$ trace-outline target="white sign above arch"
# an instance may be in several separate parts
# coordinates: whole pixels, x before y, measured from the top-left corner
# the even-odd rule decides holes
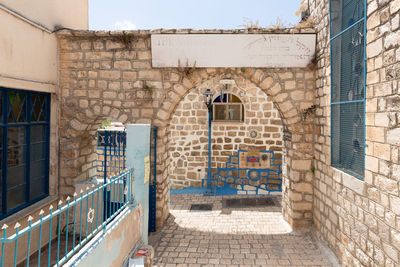
[[[316,34],[155,34],[151,36],[152,62],[153,67],[190,67],[194,66],[199,67],[247,67],[270,68],[304,68],[310,63],[315,54],[316,38]]]

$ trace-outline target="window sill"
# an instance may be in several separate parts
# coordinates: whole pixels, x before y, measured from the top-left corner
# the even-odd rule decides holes
[[[331,166],[334,172],[333,174],[334,178],[335,181],[339,182],[344,185],[347,189],[348,188],[361,195],[366,195],[367,186],[366,182],[341,170]]]
[[[225,121],[217,120],[219,121],[213,120],[212,119],[212,124],[216,123],[217,124],[244,124],[244,121]]]
[[[23,218],[28,216],[55,201],[58,200],[58,196],[49,196],[45,198],[21,210],[0,221],[0,226],[4,225],[5,224],[9,225],[13,223],[22,219]]]

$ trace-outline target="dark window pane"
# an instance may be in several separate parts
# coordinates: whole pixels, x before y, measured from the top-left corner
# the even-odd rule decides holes
[[[7,209],[8,211],[21,205],[25,203],[25,186],[21,186],[13,190],[8,191],[7,194]]]
[[[220,103],[224,102],[223,99],[224,99],[223,96],[219,95],[221,96],[218,96],[218,97],[214,99],[213,103]]]
[[[31,161],[35,161],[43,159],[45,159],[46,153],[45,154],[46,148],[46,143],[44,142],[40,143],[32,144],[31,146],[30,153]]]
[[[223,94],[217,97],[213,102],[214,103],[241,103],[241,100],[236,96],[232,94],[228,93],[229,94]]]
[[[26,183],[25,178],[26,180],[25,169],[26,169],[25,165],[22,165],[18,166],[10,168],[7,169],[7,190],[8,190],[16,186],[25,184]]]
[[[0,149],[2,149],[3,145],[3,129],[4,128],[0,127]]]
[[[332,48],[332,102],[350,101],[357,100],[362,100],[364,97],[364,58],[364,44],[363,23],[361,23],[338,37],[331,42]]]
[[[364,0],[332,0],[331,3],[330,15],[331,19],[331,37],[335,36],[345,29],[352,25],[359,20],[364,16]]]
[[[332,165],[356,174],[363,177],[364,175],[364,102],[359,103],[352,103],[332,105]]]
[[[32,125],[31,128],[31,143],[35,143],[43,141],[47,140],[46,139],[46,130],[47,126],[45,125]]]
[[[241,119],[240,113],[241,109],[241,105],[229,105],[229,106],[228,112],[229,120],[240,121]]]
[[[215,120],[225,120],[226,118],[226,110],[227,106],[225,105],[220,105],[216,104],[214,106],[214,110],[215,114],[214,116]]]
[[[8,95],[9,102],[8,107],[8,122],[10,123],[21,122],[25,122],[26,120],[26,93],[9,92]]]
[[[18,127],[10,127],[8,130],[8,147],[13,146],[18,146],[26,144],[26,127],[22,126]]]
[[[19,146],[17,147],[13,147],[8,149],[7,158],[7,163],[8,168],[21,165],[24,165],[26,160],[25,157],[25,146]]]
[[[233,95],[231,95],[231,101],[229,102],[236,103],[241,103],[241,101],[237,96]]]
[[[31,117],[31,121],[45,121],[46,117],[46,99],[45,95],[39,94],[33,94],[32,97],[32,104]]]
[[[30,188],[30,198],[31,200],[41,196],[45,194],[46,190],[46,179],[44,178],[39,178],[41,179],[36,179],[31,181]]]
[[[31,180],[34,179],[36,179],[45,176],[45,165],[46,165],[44,160],[38,160],[40,161],[31,162],[30,167],[30,174]]]

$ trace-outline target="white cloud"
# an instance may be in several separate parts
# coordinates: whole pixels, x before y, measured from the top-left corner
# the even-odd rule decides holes
[[[120,20],[122,21],[117,21],[110,27],[114,30],[135,30],[137,28],[135,24],[129,20]]]

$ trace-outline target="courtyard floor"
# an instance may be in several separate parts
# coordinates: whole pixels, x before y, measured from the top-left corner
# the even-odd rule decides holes
[[[164,227],[156,232],[151,234],[149,240],[155,251],[154,266],[339,266],[330,251],[319,243],[309,231],[293,232],[291,228],[284,220],[281,213],[280,197],[273,197],[266,204],[264,199],[259,199],[258,203],[244,196],[219,196],[205,197],[201,195],[171,195],[170,204],[170,215]],[[212,204],[212,210],[190,211],[192,204]]]

